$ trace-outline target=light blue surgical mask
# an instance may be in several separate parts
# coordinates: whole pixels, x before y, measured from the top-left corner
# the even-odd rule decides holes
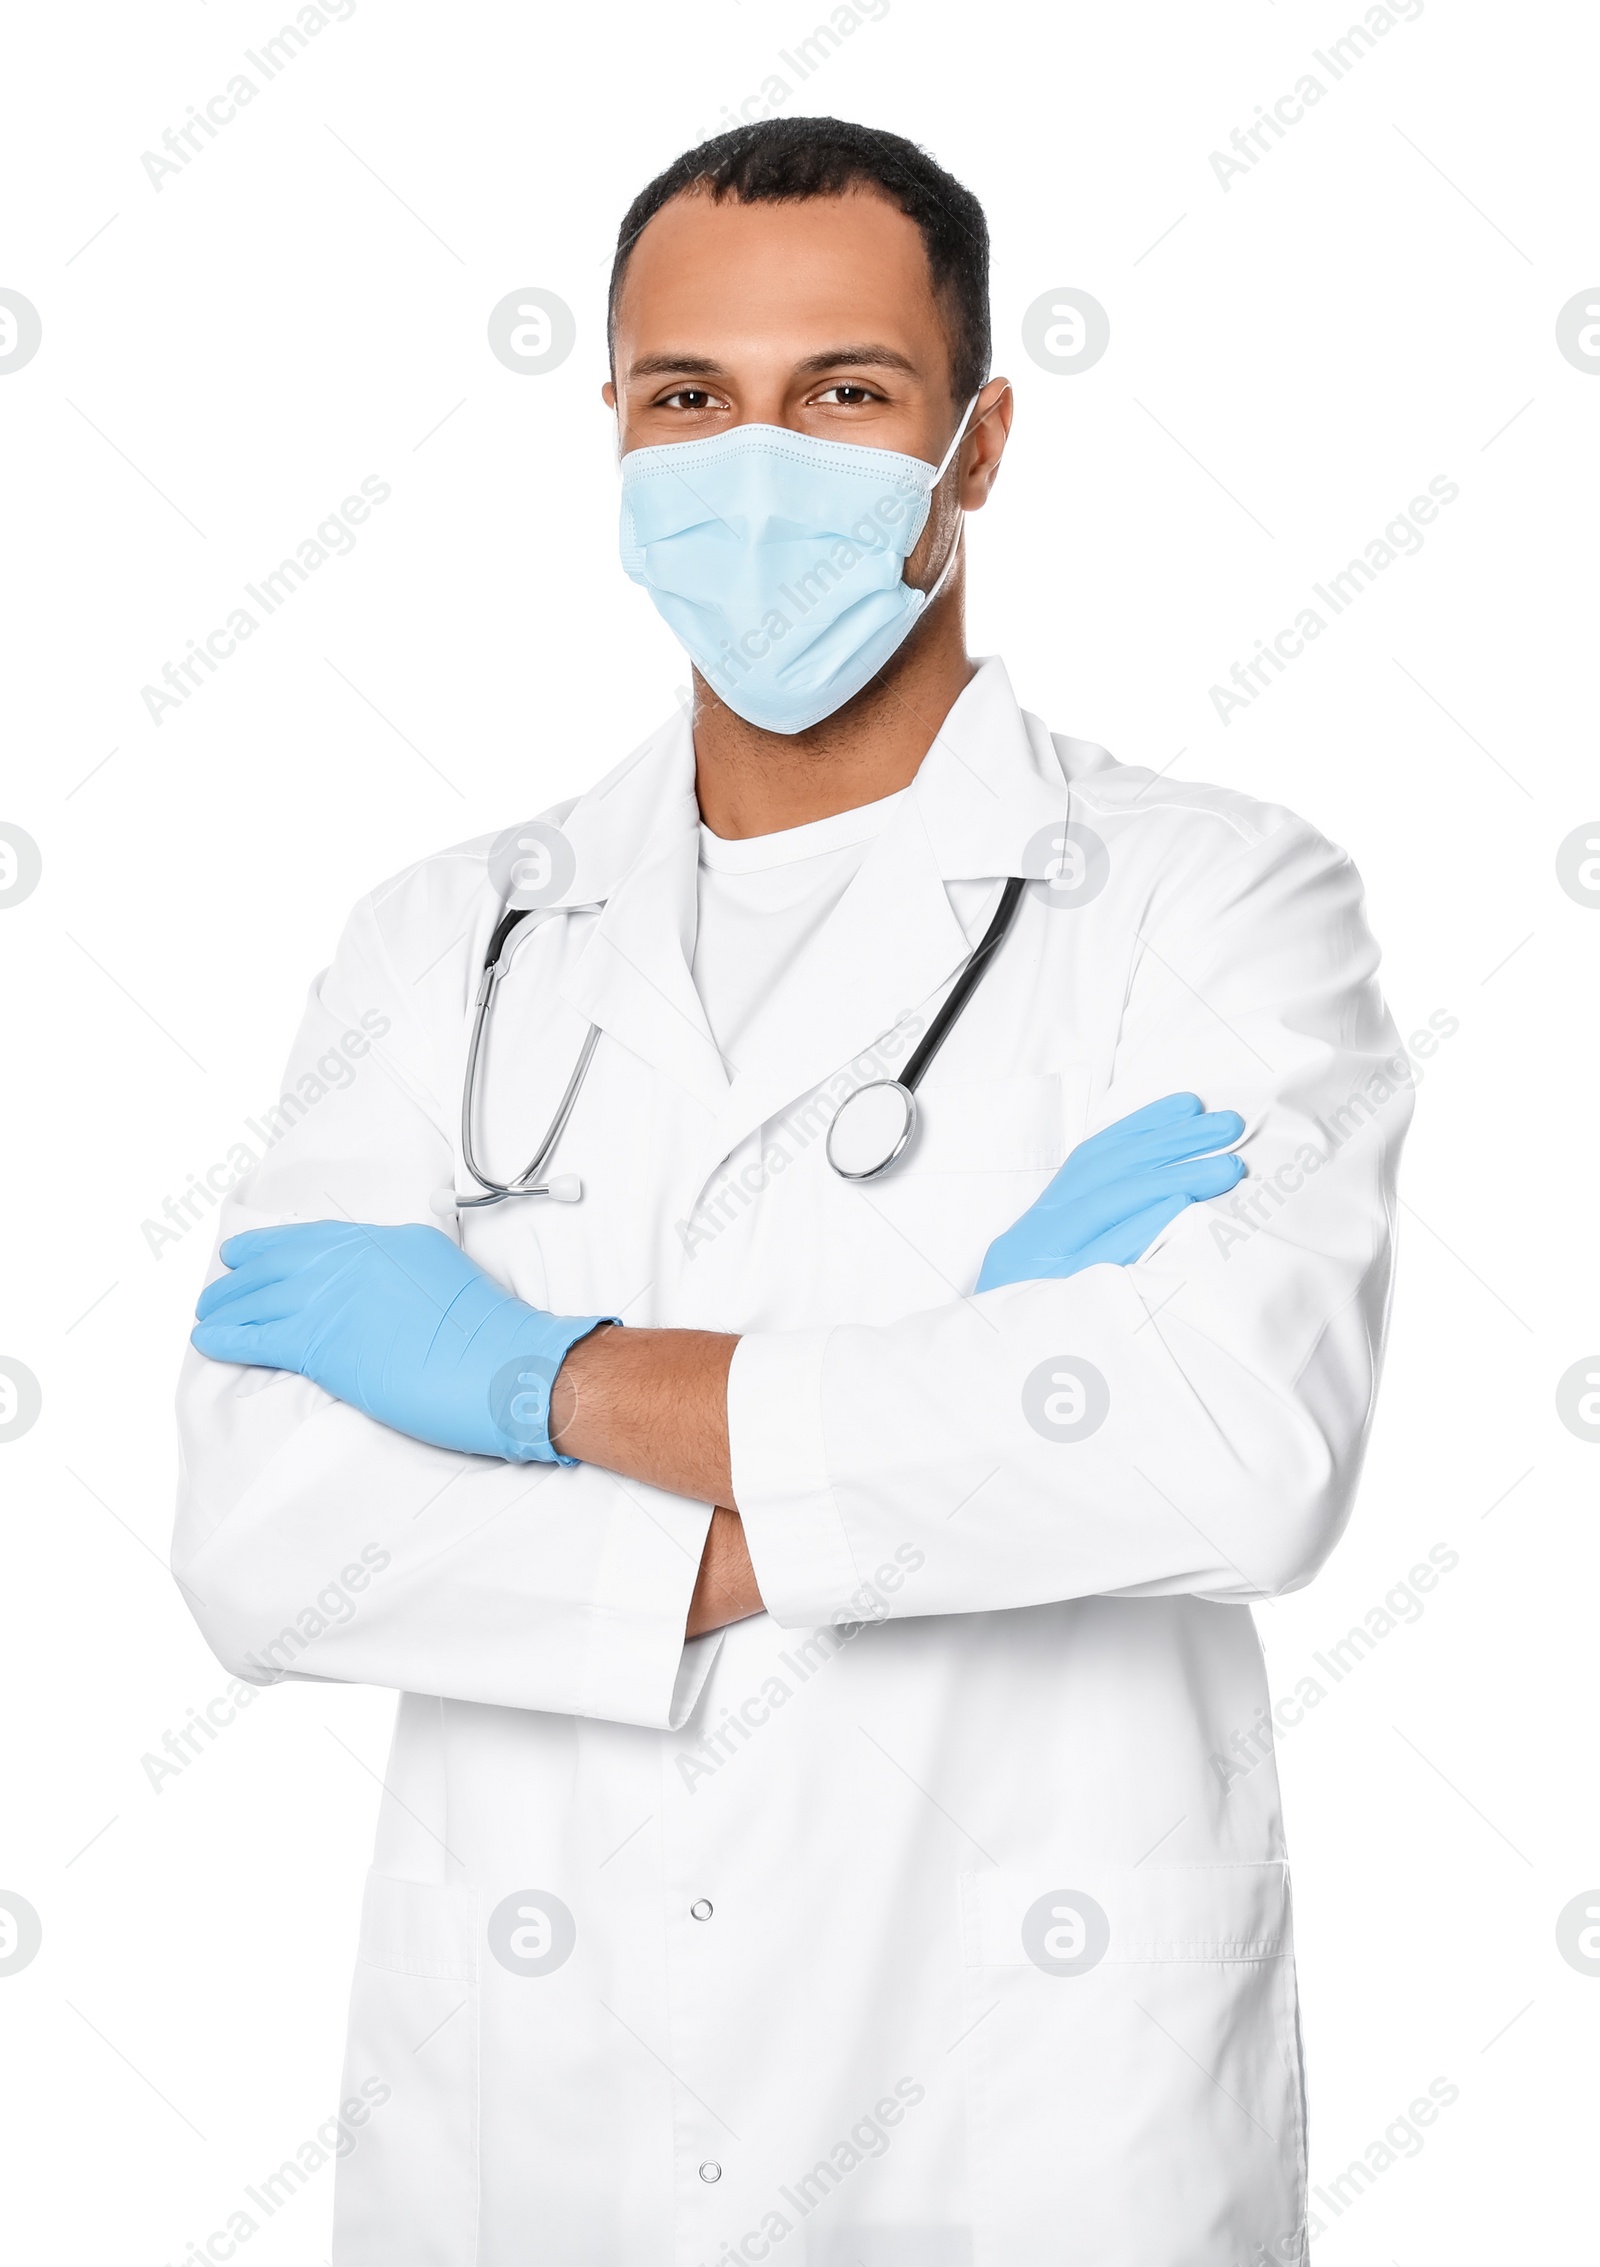
[[[732,710],[757,727],[787,735],[801,731],[843,706],[882,668],[941,589],[959,549],[959,536],[931,589],[919,591],[903,581],[903,565],[925,526],[934,490],[954,456],[977,402],[973,396],[939,465],[897,452],[821,439],[770,425],[742,424],[710,438],[636,449],[622,459],[621,558],[626,573],[644,588],[707,682]]]

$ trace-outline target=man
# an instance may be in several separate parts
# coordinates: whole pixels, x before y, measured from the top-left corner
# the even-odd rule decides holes
[[[1195,2267],[1304,2257],[1305,2127],[1286,1871],[1260,1650],[1247,1603],[1308,1580],[1348,1516],[1386,1325],[1394,1166],[1411,1099],[1350,860],[1285,811],[1123,767],[1020,711],[1000,663],[966,656],[961,529],[998,474],[1013,400],[989,366],[985,222],[974,199],[907,142],[825,119],[744,128],[687,155],[640,196],[621,228],[609,383],[624,459],[623,558],[691,652],[696,703],[593,789],[528,827],[427,860],[364,900],[312,995],[285,1092],[328,1090],[233,1196],[181,1392],[186,1464],[174,1562],[212,1646],[238,1675],[381,1683],[403,1696],[360,1937],[345,2097],[366,2114],[339,2175],[338,2267],[809,2262]],[[866,1086],[910,1139],[873,1178],[838,1106]],[[473,1207],[550,1129],[522,1182],[553,1193]]]

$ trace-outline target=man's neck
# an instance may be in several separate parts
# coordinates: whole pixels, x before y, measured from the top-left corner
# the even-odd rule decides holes
[[[697,792],[702,820],[713,833],[727,839],[742,839],[783,831],[882,799],[909,785],[951,708],[976,671],[966,652],[960,590],[953,587],[874,680],[840,710],[804,732],[784,736],[750,725],[727,708],[696,674],[694,730]]]

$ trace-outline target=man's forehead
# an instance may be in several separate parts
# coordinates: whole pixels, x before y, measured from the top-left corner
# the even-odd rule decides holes
[[[775,201],[715,197],[698,185],[669,200],[643,228],[631,249],[616,308],[619,328],[652,319],[667,300],[699,304],[708,314],[737,299],[772,306],[855,299],[919,323],[934,313],[932,281],[921,233],[915,222],[875,189],[856,189],[821,197]]]

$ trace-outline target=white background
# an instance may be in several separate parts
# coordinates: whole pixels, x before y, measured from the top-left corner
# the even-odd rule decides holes
[[[1589,2229],[1599,1983],[1557,1953],[1556,1914],[1600,1880],[1593,1723],[1597,1447],[1558,1422],[1555,1381],[1600,1345],[1592,1131],[1600,913],[1557,886],[1556,847],[1600,810],[1594,696],[1597,377],[1557,353],[1557,311],[1597,281],[1593,11],[1431,0],[1336,83],[1310,57],[1363,13],[1321,0],[989,9],[896,0],[800,86],[776,59],[828,14],[792,0],[579,10],[358,0],[158,189],[140,162],[292,14],[238,0],[12,11],[1,68],[0,281],[40,309],[43,347],[0,385],[4,765],[0,813],[41,845],[42,885],[0,918],[7,1100],[0,1348],[41,1380],[42,1417],[3,1449],[5,1760],[0,1879],[43,1916],[40,1956],[1,1984],[5,2247],[17,2257],[175,2265],[329,2115],[391,1696],[307,1685],[272,1692],[156,1792],[140,1760],[225,1686],[164,1567],[175,1476],[171,1391],[211,1227],[151,1252],[143,1227],[269,1103],[305,990],[359,893],[412,859],[582,789],[658,722],[687,670],[616,558],[602,302],[615,223],[639,185],[778,71],[791,113],[828,110],[916,137],[984,199],[995,239],[996,366],[1016,380],[1018,425],[994,505],[971,524],[974,650],[1004,652],[1023,705],[1126,758],[1288,802],[1357,856],[1399,1029],[1459,1019],[1427,1069],[1402,1175],[1402,1256],[1385,1387],[1352,1528],[1314,1586],[1259,1613],[1276,1695],[1443,1542],[1460,1562],[1279,1747],[1299,1907],[1314,2183],[1336,2177],[1437,2076],[1460,2097],[1318,2242],[1326,2267],[1575,2256]],[[140,696],[371,473],[392,487],[350,555],[329,563],[158,728]],[[1440,473],[1459,500],[1245,712],[1221,722],[1209,693]],[[514,374],[487,351],[489,308],[526,285],[557,292],[576,314],[577,348],[551,375]],[[1047,373],[1021,347],[1023,310],[1062,285],[1092,292],[1110,312],[1111,349],[1091,372]],[[1226,190],[1208,160],[1310,68],[1328,94]],[[248,2246],[266,2265],[325,2259],[332,2179],[324,2172]]]

